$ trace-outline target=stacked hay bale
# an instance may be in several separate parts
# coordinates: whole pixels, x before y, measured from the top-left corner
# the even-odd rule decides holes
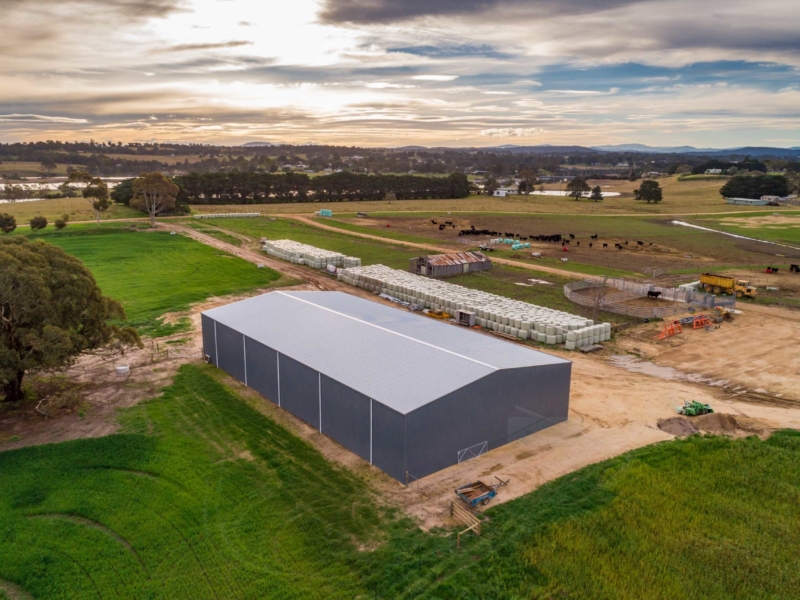
[[[364,267],[352,267],[343,269],[339,274],[340,280],[376,293],[384,293],[410,303],[423,305],[428,308],[452,313],[456,310],[475,312],[477,323],[482,327],[523,339],[531,339],[548,344],[565,344],[569,350],[609,340],[611,335],[611,327],[609,323],[596,324],[591,320],[564,312],[488,293],[390,268],[382,265],[371,265]]]

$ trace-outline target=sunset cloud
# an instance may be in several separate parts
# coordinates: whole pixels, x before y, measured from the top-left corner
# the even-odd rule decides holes
[[[686,0],[461,0],[298,0],[280,5],[244,0],[55,0],[2,0],[4,30],[0,40],[0,140],[70,139],[169,140],[239,144],[266,136],[275,141],[383,145],[480,145],[495,137],[551,144],[650,143],[656,145],[740,146],[800,137],[800,38],[796,33],[800,4],[787,0],[710,0],[702,5]]]

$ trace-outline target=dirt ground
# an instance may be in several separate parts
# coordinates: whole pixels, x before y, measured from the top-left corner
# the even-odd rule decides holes
[[[748,305],[734,321],[711,331],[690,331],[660,343],[655,340],[658,324],[641,325],[622,332],[600,352],[589,355],[548,347],[548,352],[574,361],[569,420],[412,483],[407,489],[318,432],[220,372],[220,376],[260,410],[302,436],[333,461],[369,479],[378,491],[377,500],[398,505],[428,528],[449,522],[448,509],[457,486],[480,478],[492,482],[495,476],[511,482],[500,490],[494,504],[524,495],[544,483],[580,468],[652,443],[674,439],[674,435],[658,427],[661,420],[676,418],[674,407],[689,399],[711,404],[718,414],[691,423],[696,429],[729,435],[766,434],[777,428],[800,428],[800,354],[797,343],[800,338],[800,312]],[[97,385],[86,399],[85,417],[74,414],[51,420],[35,415],[5,415],[0,422],[0,448],[5,449],[26,445],[108,434],[115,430],[115,410],[155,395],[169,381],[181,363],[200,360],[199,312],[213,306],[230,302],[234,298],[215,298],[191,309],[194,333],[175,336],[189,341],[171,346],[167,358],[165,338],[125,357],[133,370],[126,380],[113,375],[113,361],[84,358],[70,374]],[[250,247],[235,247],[177,224],[165,225],[201,241],[304,281],[302,289],[340,290],[379,301],[375,295],[341,283],[321,273],[266,256]]]
[[[674,306],[674,302],[657,298],[650,298],[643,296],[620,302],[620,304],[636,307],[654,308],[668,306]],[[604,289],[602,297],[609,297],[614,294],[622,292],[616,288],[607,287],[603,288],[599,287],[577,289],[576,294],[595,301],[599,293]]]
[[[720,223],[728,226],[744,228],[760,228],[772,226],[793,225],[800,228],[800,215],[786,214],[778,214],[780,215],[756,216],[744,218],[732,218],[722,219]],[[783,227],[776,227],[779,229],[783,229]]]

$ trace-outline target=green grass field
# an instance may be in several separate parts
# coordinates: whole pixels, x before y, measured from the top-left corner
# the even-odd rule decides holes
[[[357,238],[346,234],[326,231],[288,219],[250,218],[227,218],[225,219],[207,219],[209,223],[231,231],[249,236],[256,240],[266,236],[270,239],[288,239],[352,256],[360,257],[364,265],[373,264],[381,264],[400,269],[408,269],[409,259],[419,255],[420,251],[393,244]]]
[[[236,246],[240,246],[241,244],[240,240],[234,236],[219,230],[218,228],[211,224],[202,221],[192,220],[186,220],[183,224],[195,230],[211,236],[220,241]]]
[[[259,269],[252,264],[179,235],[171,235],[166,232],[134,232],[119,225],[108,224],[100,228],[93,225],[71,226],[62,232],[51,230],[35,234],[26,232],[30,238],[43,239],[58,246],[82,260],[94,275],[104,294],[120,301],[125,308],[129,323],[146,335],[163,335],[179,331],[160,324],[160,317],[166,313],[186,310],[191,304],[213,296],[221,296],[271,286],[281,278],[278,273],[269,269]]]
[[[328,462],[312,448],[220,383],[221,373],[211,366],[185,366],[164,395],[122,412],[120,433],[106,437],[0,452],[0,579],[16,584],[36,598],[312,598],[574,598],[579,599],[792,598],[800,587],[800,507],[800,433],[782,431],[766,441],[702,437],[654,445],[586,468],[548,484],[528,495],[488,510],[481,537],[465,537],[459,550],[451,531],[424,532],[376,499],[365,471],[349,472]]]
[[[617,180],[591,180],[590,185],[601,185],[605,192],[620,192],[622,197],[608,197],[603,202],[577,201],[565,197],[537,195],[523,196],[515,195],[502,198],[483,196],[472,196],[461,199],[439,200],[408,200],[339,202],[322,204],[318,203],[298,203],[249,205],[192,205],[192,210],[199,213],[251,212],[255,210],[264,214],[311,214],[322,206],[332,209],[336,216],[348,215],[355,216],[355,212],[366,211],[372,216],[388,213],[415,212],[419,213],[464,212],[490,212],[546,214],[601,215],[615,216],[720,213],[733,212],[730,205],[726,205],[719,191],[724,181],[716,180],[697,180],[679,181],[676,176],[658,180],[664,191],[664,201],[659,204],[648,204],[634,199],[631,193],[641,185],[641,181],[632,182]],[[562,190],[558,185],[547,185],[547,189]],[[748,212],[747,207],[737,212]]]
[[[50,223],[50,228],[55,220],[65,214],[69,215],[70,222],[89,221],[95,220],[95,215],[89,202],[82,197],[61,199],[43,200],[31,202],[0,203],[0,213],[12,214],[15,218],[18,226],[27,225],[31,218],[38,216],[45,216]],[[136,218],[145,218],[144,213],[123,205],[114,204],[101,216],[101,220]]]

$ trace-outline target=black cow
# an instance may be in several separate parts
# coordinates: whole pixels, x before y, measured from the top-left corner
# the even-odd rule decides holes
[[[569,234],[570,239],[575,239],[575,235],[573,234]]]
[[[637,241],[637,245],[640,246],[644,246],[644,242],[642,241]]]
[[[648,291],[648,298],[658,299],[662,292],[658,291]]]
[[[608,244],[607,243],[603,243],[603,248],[608,248]]]
[[[800,265],[796,264],[791,264],[790,267],[790,271],[800,273]]]
[[[589,244],[590,249],[591,248],[593,247],[593,243],[591,241]]]
[[[440,224],[439,227],[439,231],[441,231],[445,229],[445,225],[444,224]]]
[[[437,225],[438,224],[436,220],[431,220],[431,224]]]
[[[598,238],[598,234],[593,234],[595,235],[590,236],[592,240],[597,240]]]
[[[624,244],[626,246],[630,243],[627,241],[625,241]]]

